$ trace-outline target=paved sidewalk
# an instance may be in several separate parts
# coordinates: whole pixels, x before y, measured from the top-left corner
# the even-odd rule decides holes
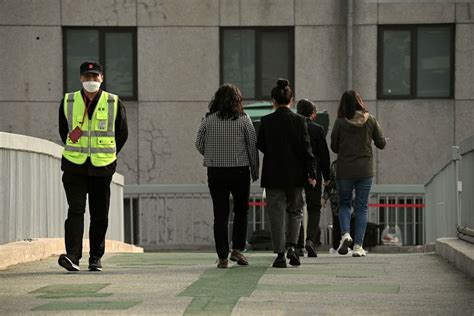
[[[376,314],[405,314],[474,315],[474,279],[467,276],[433,253],[421,254],[370,254],[365,258],[339,257],[321,254],[318,258],[303,258],[300,268],[275,269],[270,267],[274,257],[270,252],[247,253],[250,263],[248,267],[232,266],[226,270],[215,268],[215,253],[162,252],[138,254],[111,254],[104,257],[104,272],[88,272],[85,259],[80,267],[86,271],[70,274],[58,266],[56,256],[42,261],[21,264],[0,272],[0,314],[58,314],[79,315],[83,314],[204,315],[255,315]]]

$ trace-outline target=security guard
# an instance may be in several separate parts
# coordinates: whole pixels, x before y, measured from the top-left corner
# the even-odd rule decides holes
[[[79,271],[79,261],[82,256],[82,243],[84,232],[84,216],[86,204],[86,196],[88,195],[90,218],[90,227],[89,232],[90,246],[89,271],[102,271],[101,259],[105,251],[105,237],[108,225],[108,215],[110,200],[110,183],[115,172],[117,155],[120,151],[128,138],[128,132],[125,108],[118,96],[99,89],[104,78],[102,66],[98,62],[88,61],[81,64],[80,69],[80,77],[83,87],[80,91],[67,93],[60,104],[59,113],[59,132],[62,140],[65,145],[62,158],[63,182],[69,207],[65,227],[65,238],[66,254],[62,254],[58,260],[59,265],[69,271]]]

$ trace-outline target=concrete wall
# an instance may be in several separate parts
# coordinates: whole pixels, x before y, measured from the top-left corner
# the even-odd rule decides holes
[[[63,91],[62,26],[137,26],[138,56],[138,101],[126,102],[131,137],[119,157],[119,172],[124,174],[127,184],[180,184],[205,183],[206,179],[201,157],[194,148],[194,139],[200,118],[219,83],[219,26],[295,26],[295,76],[296,98],[310,98],[330,113],[332,126],[340,96],[346,88],[346,1],[342,0],[46,0],[2,0],[0,4],[0,41],[9,45],[0,45],[0,67],[8,77],[0,82],[0,131],[36,136],[60,143],[57,127],[57,110]],[[473,87],[474,35],[474,5],[465,1],[434,1],[412,2],[355,0],[354,5],[353,88],[358,90],[378,119],[390,141],[385,151],[377,153],[377,183],[422,183],[429,177],[440,148],[457,144],[460,140],[474,133],[474,91]],[[392,24],[456,23],[455,98],[450,100],[409,100],[389,101],[376,99],[377,71],[377,25]]]

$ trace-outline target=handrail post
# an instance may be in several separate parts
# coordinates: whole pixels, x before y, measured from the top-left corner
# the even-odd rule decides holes
[[[452,158],[454,162],[455,168],[455,175],[454,184],[456,192],[455,203],[456,212],[457,216],[457,225],[456,229],[461,226],[462,221],[461,220],[461,201],[462,187],[462,183],[459,179],[459,163],[461,159],[460,151],[460,147],[458,146],[452,146]]]

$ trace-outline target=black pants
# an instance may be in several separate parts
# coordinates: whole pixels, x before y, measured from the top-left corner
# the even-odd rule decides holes
[[[208,184],[213,202],[214,222],[214,235],[216,250],[219,258],[227,258],[229,253],[228,230],[228,221],[230,209],[230,194],[232,194],[234,207],[233,209],[234,215],[232,237],[233,249],[243,250],[245,249],[247,230],[248,203],[250,190],[250,176],[249,167],[208,167]]]
[[[82,243],[84,232],[84,216],[86,204],[86,197],[88,194],[90,217],[90,226],[89,230],[90,248],[90,256],[103,257],[105,250],[105,237],[108,225],[108,214],[110,202],[110,184],[113,176],[98,177],[72,174],[65,171],[62,178],[66,194],[67,200],[69,206],[67,218],[65,222],[65,242],[67,254],[75,259],[79,260],[82,256]]]
[[[319,180],[314,188],[306,183],[305,188],[304,186],[305,192],[308,218],[307,223],[307,235],[306,240],[310,240],[316,245],[320,245],[320,233],[321,235],[319,224],[320,226],[321,208],[321,183]],[[302,249],[304,246],[304,226],[302,221],[297,247]]]
[[[334,213],[333,212],[332,218],[333,222],[332,239],[332,245],[333,249],[338,249],[340,243],[341,237],[341,232],[339,219],[339,215]],[[353,223],[351,223],[351,227],[353,227]]]

